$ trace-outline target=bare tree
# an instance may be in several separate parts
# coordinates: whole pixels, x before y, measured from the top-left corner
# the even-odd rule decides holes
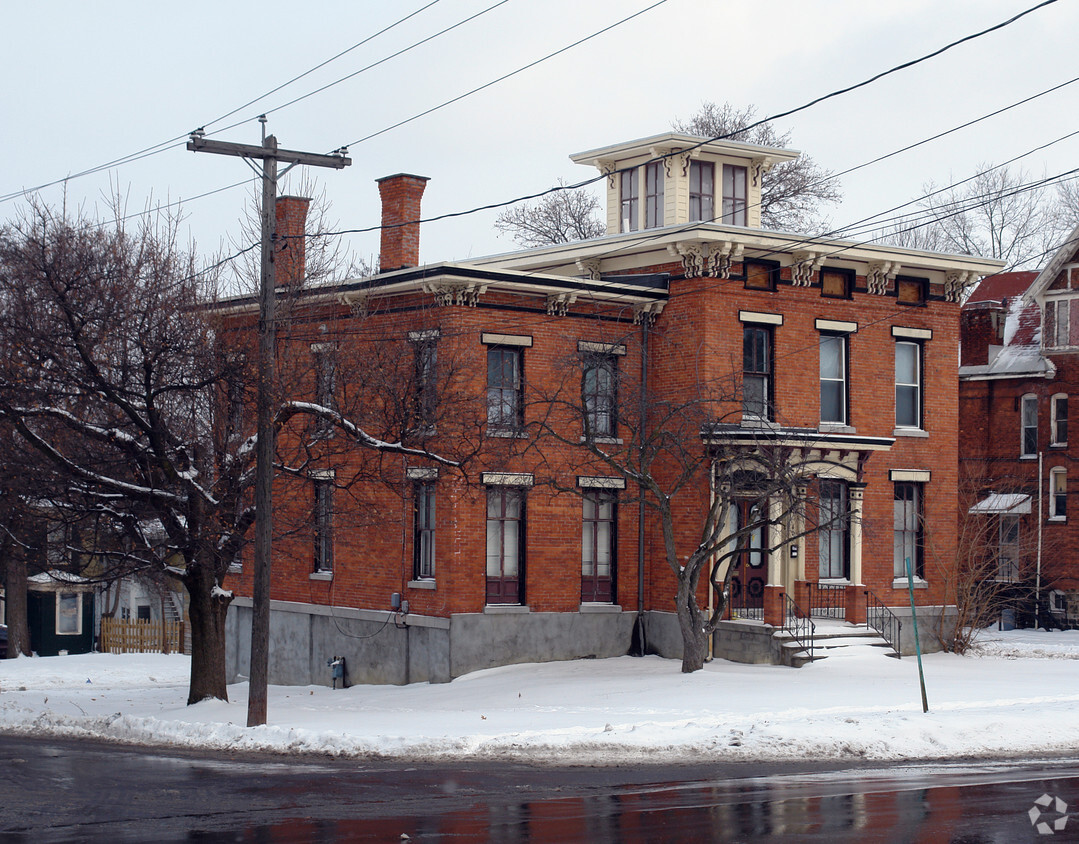
[[[746,573],[740,564],[750,547],[763,558],[818,527],[805,508],[808,481],[789,447],[766,435],[750,441],[739,435],[736,442],[726,434],[745,431],[738,424],[724,425],[726,413],[741,413],[742,389],[734,379],[698,380],[680,395],[662,396],[649,392],[636,374],[624,371],[606,350],[591,346],[562,364],[557,382],[531,386],[528,449],[539,456],[555,489],[562,494],[589,494],[575,483],[576,476],[612,477],[624,482],[620,503],[642,503],[661,529],[663,556],[676,583],[673,601],[683,642],[682,672],[700,670],[708,653],[708,641],[729,609],[733,582]],[[619,338],[611,347],[630,348],[640,341],[636,335]],[[702,579],[713,593],[709,603],[699,603]],[[669,340],[657,332],[648,340],[653,348]]]
[[[837,177],[816,163],[810,156],[803,154],[796,159],[777,164],[763,176],[761,190],[761,228],[793,232],[819,232],[828,227],[821,213],[821,206],[840,202],[842,196]],[[671,126],[678,131],[706,138],[720,138],[773,147],[787,147],[791,145],[792,132],[780,133],[769,121],[750,127],[756,120],[757,109],[753,105],[740,109],[726,101],[721,105],[708,101],[688,120],[676,119]]]
[[[592,191],[586,188],[573,189],[563,188],[547,194],[532,202],[522,202],[504,209],[496,218],[495,225],[500,234],[508,235],[519,245],[525,248],[533,248],[595,238],[606,234],[606,225],[602,218],[600,202]],[[560,187],[565,185],[560,179]]]
[[[1033,179],[1025,170],[981,164],[975,176],[948,188],[939,188],[931,182],[923,186],[923,197],[915,203],[916,211],[893,225],[881,241],[904,247],[996,258],[1007,262],[1006,271],[1041,266],[1077,223],[1074,184],[1070,182],[1060,183],[1055,194],[1044,179]]]
[[[224,588],[230,565],[237,560],[253,523],[254,438],[243,411],[253,383],[250,318],[227,328],[226,319],[203,302],[193,257],[177,246],[174,226],[146,224],[134,233],[37,207],[0,230],[0,418],[13,429],[20,443],[40,454],[50,507],[70,521],[93,527],[93,554],[108,569],[166,571],[180,580],[188,592],[192,639],[192,660],[189,704],[210,697],[225,699],[225,618],[233,595]],[[370,434],[363,423],[376,421],[379,404],[361,392],[339,407],[331,401],[300,402],[293,383],[277,394],[284,397],[276,413],[284,447],[301,454],[315,450],[323,432],[332,428],[341,447],[366,450],[376,457],[404,454],[435,461],[419,431],[409,441],[386,434],[402,426],[391,420]],[[322,420],[323,425],[304,425],[293,439],[288,428],[301,418]],[[341,411],[373,407],[358,424]],[[354,367],[376,379],[383,369],[368,362]]]

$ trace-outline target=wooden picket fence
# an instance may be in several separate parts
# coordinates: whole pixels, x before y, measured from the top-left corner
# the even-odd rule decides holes
[[[173,622],[116,619],[106,617],[100,619],[99,651],[109,653],[183,653],[185,637],[184,625],[183,621]]]

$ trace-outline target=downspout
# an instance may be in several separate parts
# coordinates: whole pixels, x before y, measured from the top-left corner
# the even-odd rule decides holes
[[[637,616],[635,622],[635,634],[631,643],[631,652],[643,657],[647,651],[644,621],[644,603],[645,505],[641,488],[638,483],[638,534],[637,553],[638,573]],[[648,346],[650,315],[642,312],[641,390],[640,388],[638,434],[641,459],[643,458],[647,422]]]
[[[1038,528],[1037,556],[1036,561],[1036,598],[1034,614],[1036,630],[1039,625],[1039,615],[1042,561],[1043,529],[1044,520],[1043,507],[1043,452],[1039,451],[1038,456],[1038,514],[1037,518]]]

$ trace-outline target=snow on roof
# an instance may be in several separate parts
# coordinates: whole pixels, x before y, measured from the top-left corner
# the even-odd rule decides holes
[[[75,574],[58,570],[49,570],[48,572],[44,572],[27,578],[27,582],[31,584],[47,584],[56,582],[69,583],[90,583],[89,579],[83,577]]]
[[[969,508],[969,514],[1002,514],[1025,515],[1031,513],[1031,496],[1027,494],[1007,493],[990,493],[986,498]]]

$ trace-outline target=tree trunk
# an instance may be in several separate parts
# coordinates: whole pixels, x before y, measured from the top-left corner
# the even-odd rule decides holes
[[[214,594],[217,582],[206,566],[192,564],[183,579],[190,598],[189,614],[191,625],[191,668],[188,706],[208,698],[215,698],[227,701],[226,668],[226,647],[225,624],[228,607],[232,599],[230,595]]]
[[[13,543],[7,542],[5,566],[5,594],[6,622],[8,630],[7,658],[14,658],[20,655],[31,656],[31,645],[29,633],[27,610],[27,572],[26,561],[22,554],[11,547]]]
[[[683,576],[679,580],[676,602],[676,611],[683,642],[682,673],[690,673],[702,669],[707,653],[707,635],[704,630],[703,620],[695,598],[687,571],[683,571]]]

